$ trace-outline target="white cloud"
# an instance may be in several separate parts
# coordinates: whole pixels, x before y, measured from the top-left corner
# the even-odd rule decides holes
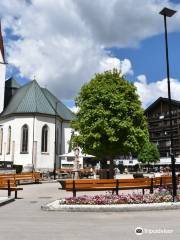
[[[120,68],[122,75],[131,74],[132,76],[133,73],[131,61],[128,59],[123,59],[125,60],[121,61],[121,67]]]
[[[122,75],[131,74],[133,74],[132,65],[130,60],[129,59],[125,59],[121,61],[120,59],[113,57],[105,57],[105,58],[101,60],[100,65],[99,72],[103,72],[109,70],[111,70],[115,68],[121,71]]]
[[[141,75],[137,77],[137,81],[134,83],[137,89],[138,94],[140,95],[140,99],[142,102],[142,106],[145,108],[149,105],[159,97],[168,97],[167,79],[160,80],[156,82],[154,82],[148,83],[145,75]],[[179,100],[180,100],[180,81],[176,79],[171,78],[170,80],[171,84],[171,95],[172,99]]]
[[[75,106],[71,107],[68,107],[72,112],[77,113],[79,110],[79,108]]]
[[[133,47],[138,45],[141,40],[159,33],[163,31],[162,17],[158,13],[164,5],[172,5],[166,0],[140,0],[136,1],[132,0],[98,0],[94,1],[90,0],[25,0],[13,0],[13,5],[11,0],[1,0],[0,5],[0,14],[3,19],[4,26],[12,31],[20,39],[9,41],[7,49],[8,55],[8,62],[18,68],[22,77],[34,78],[34,74],[40,84],[47,87],[60,98],[69,99],[74,97],[78,92],[81,85],[91,79],[96,72],[111,69],[115,67],[121,69],[123,74],[133,74],[132,65],[129,59],[119,59],[112,56],[107,50],[108,47]],[[180,28],[179,22],[180,16],[178,12],[173,19],[173,23],[169,20],[169,31]],[[179,5],[173,5],[177,10],[180,9]]]
[[[137,79],[140,83],[144,83],[145,84],[147,80],[145,75],[143,74],[138,76],[137,75]]]
[[[90,0],[76,0],[77,8],[81,17],[91,31],[91,33],[97,41],[106,46],[113,47],[111,46],[128,47],[133,47],[138,45],[140,41],[148,37],[158,34],[163,31],[163,18],[159,14],[160,11],[164,6],[171,7],[175,9],[180,9],[180,5],[173,3],[167,0],[102,0],[98,0],[94,1]],[[178,11],[171,21],[168,22],[168,30],[172,31],[176,29],[180,29],[179,22],[180,18],[180,14]]]

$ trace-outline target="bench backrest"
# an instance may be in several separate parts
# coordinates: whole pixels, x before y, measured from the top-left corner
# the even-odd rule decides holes
[[[66,180],[65,183],[65,188],[68,189],[66,190],[75,188],[82,189],[100,188],[103,187],[112,188],[116,186],[116,181],[117,183],[116,179],[91,179],[87,180],[85,179],[83,180]]]
[[[42,178],[40,177],[40,173],[38,172],[30,172],[28,173],[24,173],[16,174],[15,176],[16,180],[34,180]]]
[[[14,174],[8,173],[10,174],[0,174],[0,179],[15,179],[15,174]]]
[[[28,173],[12,174],[0,174],[0,179],[15,179],[16,181],[21,180],[40,180],[41,178],[41,176],[39,172],[30,172]]]
[[[39,179],[40,181],[41,177],[41,173],[39,172],[33,172],[33,175],[35,179]]]
[[[162,183],[163,187],[164,185],[169,186],[167,185],[172,185],[172,176],[162,176]]]
[[[114,188],[118,187],[119,189],[128,188],[136,188],[151,187],[156,187],[172,185],[172,177],[170,176],[161,176],[163,177],[149,178],[145,178],[125,179],[91,179],[85,180],[87,179],[75,180],[68,180],[64,181],[64,189],[69,190],[71,190],[75,188],[78,189],[84,189],[103,188]],[[177,177],[177,183],[179,183],[179,177]]]
[[[134,179],[95,179],[85,180],[87,179],[81,180],[66,180],[65,183],[65,189],[71,189],[75,188],[80,189],[106,188],[114,188],[118,187],[119,188],[138,187],[150,187],[151,185],[151,179],[149,178],[138,178]]]
[[[154,188],[155,187],[157,187],[162,185],[162,177],[154,177],[155,178],[152,178]]]
[[[15,180],[26,180],[33,179],[34,178],[32,173],[19,173],[21,174],[16,174],[15,178],[17,179]]]
[[[0,178],[0,187],[4,187],[4,188],[8,187],[9,184],[9,187],[16,187],[17,185],[16,186],[16,181],[13,179],[8,179],[4,178],[6,179]]]
[[[172,185],[172,176],[162,176],[160,182],[161,180],[161,184],[159,185],[165,186]],[[177,186],[179,184],[180,178],[179,176],[176,176],[176,178]]]
[[[133,187],[131,188],[136,187],[150,187],[151,185],[151,178],[137,178],[133,179],[118,179],[118,187],[120,188]]]

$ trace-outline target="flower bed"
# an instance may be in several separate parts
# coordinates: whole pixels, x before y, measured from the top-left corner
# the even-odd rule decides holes
[[[123,204],[134,204],[151,203],[155,203],[172,202],[172,197],[169,189],[167,188],[159,188],[158,190],[157,188],[153,194],[144,194],[146,195],[138,194],[135,193],[129,194],[113,195],[109,193],[110,194],[99,195],[89,196],[85,195],[77,197],[70,197],[63,199],[59,200],[59,204],[74,205],[102,205]],[[180,186],[178,186],[177,197],[177,201],[180,201]]]

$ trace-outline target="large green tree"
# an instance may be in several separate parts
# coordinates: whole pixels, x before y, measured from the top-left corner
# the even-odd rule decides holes
[[[92,154],[102,159],[107,159],[111,160],[120,155],[137,154],[142,147],[149,138],[146,119],[136,90],[136,87],[122,76],[121,76],[120,72],[114,69],[113,71],[107,71],[103,73],[95,75],[95,77],[81,88],[79,95],[75,100],[76,105],[79,109],[77,115],[77,119],[72,125],[75,130],[79,132],[79,136],[74,136],[74,143],[81,147],[85,153]]]
[[[139,153],[138,158],[139,162],[143,163],[147,163],[147,164],[151,163],[155,163],[155,162],[159,161],[160,155],[159,151],[157,147],[154,143],[147,142],[142,148]]]

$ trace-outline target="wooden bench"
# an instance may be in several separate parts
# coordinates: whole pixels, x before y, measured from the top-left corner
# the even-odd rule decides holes
[[[153,182],[151,178],[136,178],[134,179],[118,179],[118,190],[125,190],[142,189],[142,193],[144,194],[144,190],[147,189],[149,189],[151,193],[153,190]]]
[[[30,181],[34,183],[39,183],[41,179],[41,176],[39,172],[31,172],[29,173],[13,174],[0,174],[0,179],[14,179],[18,185],[19,183],[20,185],[20,181]]]
[[[63,182],[63,189],[65,189],[67,191],[72,191],[74,197],[76,196],[76,192],[79,191],[112,191],[116,193],[118,195],[119,190],[138,189],[142,189],[142,190],[144,194],[144,189],[151,189],[151,179],[147,178],[141,178],[139,179],[91,179],[85,180],[87,179],[77,180],[67,180]]]
[[[164,176],[166,177],[150,178],[146,178],[126,179],[91,179],[85,180],[87,179],[75,180],[71,180],[59,181],[62,186],[62,189],[73,192],[73,197],[75,197],[77,191],[107,191],[109,190],[116,193],[118,195],[119,190],[121,190],[142,189],[143,195],[145,189],[149,189],[151,194],[152,193],[153,193],[154,188],[157,188],[161,186],[170,186],[172,185],[172,181],[171,176]],[[177,176],[177,184],[179,183],[179,179]]]
[[[27,181],[31,180],[30,181],[35,183],[39,183],[41,179],[40,173],[38,172],[29,172],[31,173],[27,173],[15,174],[15,179],[19,185],[20,181]]]
[[[14,179],[0,178],[0,190],[7,190],[8,192],[8,197],[12,196],[11,195],[11,192],[14,191],[15,193],[15,197],[17,200],[17,191],[22,190],[23,190],[23,188],[17,187],[16,181]]]
[[[1,172],[0,177],[0,179],[15,179],[15,174],[9,173],[8,174],[4,173],[2,174]]]

